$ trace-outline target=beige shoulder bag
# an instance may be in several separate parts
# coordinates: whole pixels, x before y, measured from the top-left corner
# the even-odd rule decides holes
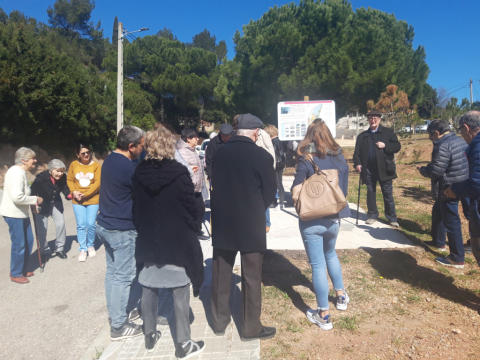
[[[302,221],[307,221],[332,215],[339,213],[347,204],[346,199],[339,185],[339,179],[338,170],[334,169],[324,170],[319,169],[317,165],[313,162],[313,158],[310,154],[305,157],[310,161],[314,169],[314,174],[300,184],[296,185],[292,190],[292,196],[297,214]]]

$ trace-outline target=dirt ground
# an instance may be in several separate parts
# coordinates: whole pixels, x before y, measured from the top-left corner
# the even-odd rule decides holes
[[[316,308],[316,301],[311,280],[311,270],[304,251],[270,251],[265,254],[263,277],[263,303],[262,322],[266,325],[276,326],[278,332],[274,339],[262,341],[261,359],[480,359],[480,271],[472,255],[466,255],[465,269],[444,268],[435,262],[435,258],[442,255],[423,245],[423,241],[430,240],[432,198],[430,194],[430,181],[421,176],[414,166],[427,164],[430,159],[432,145],[425,135],[419,135],[416,142],[412,139],[401,140],[403,149],[397,154],[397,167],[398,179],[394,180],[394,195],[401,232],[418,246],[407,250],[383,249],[337,250],[341,264],[345,287],[351,299],[347,312],[335,310],[334,291],[330,292],[330,306],[334,327],[332,331],[324,331],[309,322],[304,315],[307,308]],[[356,204],[358,187],[358,173],[351,171],[348,201]],[[460,209],[465,243],[468,238],[467,222]],[[366,208],[366,187],[362,186],[361,207]],[[377,204],[382,215],[383,203],[379,188]],[[353,149],[345,148],[345,156],[351,161]]]

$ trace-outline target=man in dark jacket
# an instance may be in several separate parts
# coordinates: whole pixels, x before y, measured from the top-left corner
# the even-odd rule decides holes
[[[218,149],[219,148],[231,140],[233,128],[230,124],[225,123],[221,125],[219,131],[221,132],[217,136],[212,139],[208,145],[206,150],[205,155],[206,170],[208,178],[211,179],[212,175],[212,166],[213,156]]]
[[[237,252],[241,251],[242,287],[242,327],[241,338],[245,341],[256,339],[268,339],[275,335],[276,329],[272,327],[264,327],[260,321],[261,309],[261,279],[263,254],[266,249],[265,211],[275,198],[276,190],[276,182],[272,156],[266,151],[255,144],[258,137],[258,130],[263,124],[261,120],[250,114],[243,114],[238,117],[237,136],[234,136],[229,144],[218,149],[213,158],[212,174],[213,186],[211,194],[213,259],[212,270],[212,293],[211,302],[213,330],[218,335],[223,335],[231,317],[229,302],[232,272]]]
[[[379,181],[384,200],[385,215],[392,226],[398,227],[398,225],[393,195],[392,179],[397,178],[394,162],[394,154],[400,151],[401,147],[396,135],[392,129],[380,125],[382,113],[375,111],[367,113],[370,128],[359,135],[356,142],[353,158],[354,164],[354,168],[361,173],[362,183],[367,185],[367,197],[368,219],[365,224],[373,224],[377,219],[379,215],[376,203],[376,185]]]
[[[460,119],[459,123],[461,135],[469,145],[466,151],[466,155],[469,162],[469,176],[467,180],[453,184],[445,190],[445,195],[454,198],[470,197],[470,225],[471,239],[470,239],[472,251],[480,267],[480,207],[479,209],[480,190],[480,111],[469,111]]]
[[[437,258],[436,261],[443,265],[463,268],[464,264],[464,251],[460,216],[458,213],[458,199],[450,199],[443,193],[450,184],[467,180],[469,175],[468,162],[464,152],[467,147],[466,142],[454,133],[449,131],[449,127],[447,123],[441,120],[435,120],[430,123],[427,130],[429,137],[433,142],[432,161],[426,166],[416,166],[422,176],[431,178],[432,194],[435,201],[432,210],[432,240],[425,243],[441,251],[445,251],[446,234],[448,235],[449,245],[451,254],[446,258]]]

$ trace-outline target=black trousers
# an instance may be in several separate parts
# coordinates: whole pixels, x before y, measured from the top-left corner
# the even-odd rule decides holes
[[[284,206],[284,196],[285,192],[282,180],[283,172],[285,170],[281,169],[283,170],[276,170],[275,172],[276,176],[277,190],[278,188],[279,204],[283,206]]]
[[[189,317],[190,315],[190,285],[186,285],[186,286],[168,289],[173,292],[175,320],[177,338],[177,343],[183,343],[189,341],[191,338],[191,333]],[[149,335],[155,333],[158,310],[158,295],[159,289],[146,287],[144,285],[142,296],[142,312],[144,323],[144,334]]]
[[[198,216],[196,221],[199,226],[199,232],[196,234],[200,235],[202,232],[203,219],[205,214],[205,206],[202,195],[200,192],[196,192],[198,193],[195,193],[197,212],[198,210]]]
[[[381,189],[384,201],[385,215],[387,219],[391,222],[396,222],[397,218],[393,196],[393,191],[392,180],[381,181],[376,173],[376,170],[371,171],[368,168],[366,174],[367,198],[368,218],[378,219],[379,214],[378,209],[376,203],[376,188],[377,182],[379,182]]]
[[[254,336],[259,334],[263,327],[260,320],[261,310],[261,279],[263,259],[263,253],[247,253],[241,252],[241,279],[242,299],[241,303],[242,313],[242,336]],[[214,248],[213,250],[211,303],[213,331],[223,331],[230,322],[231,314],[229,303],[232,272],[237,251],[233,251]]]

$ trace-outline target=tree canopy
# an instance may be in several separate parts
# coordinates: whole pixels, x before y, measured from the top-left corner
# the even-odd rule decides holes
[[[438,114],[442,95],[425,83],[429,72],[424,47],[413,48],[414,29],[411,25],[379,10],[361,8],[354,11],[350,3],[344,0],[302,0],[298,5],[294,3],[269,9],[259,20],[250,22],[234,34],[235,56],[228,61],[226,41],[219,40],[207,29],[193,36],[191,42],[181,42],[170,28],[163,26],[156,34],[137,38],[133,36],[124,38],[124,88],[125,124],[133,124],[148,130],[158,121],[165,121],[176,127],[197,126],[201,120],[219,123],[232,120],[234,115],[247,112],[257,115],[266,123],[277,124],[277,102],[304,98],[336,100],[338,117],[355,108],[365,112],[369,98],[373,105],[385,102],[390,95],[381,95],[389,85],[395,84],[395,107],[405,99],[409,104],[408,111],[418,104],[418,112],[423,116]],[[24,146],[35,144],[64,151],[71,149],[76,139],[85,139],[98,148],[107,147],[115,139],[118,18],[113,19],[112,39],[105,38],[100,23],[94,24],[91,20],[95,5],[94,0],[53,0],[48,9],[48,24],[43,24],[17,11],[7,14],[0,8],[0,108],[3,117],[0,126],[1,142],[11,142]]]
[[[357,106],[364,111],[366,101],[376,96],[389,84],[394,83],[407,93],[412,102],[419,102],[423,94],[423,88],[429,72],[425,59],[425,50],[421,45],[414,51],[412,44],[415,30],[404,21],[398,21],[393,14],[389,14],[373,9],[360,8],[355,12],[348,1],[336,0],[315,1],[303,0],[298,5],[293,3],[279,7],[273,7],[258,20],[243,26],[243,36],[237,31],[234,38],[236,54],[234,61],[240,64],[240,83],[234,100],[239,110],[252,112],[269,122],[276,122],[276,105],[279,101],[301,99],[307,94],[312,99],[331,99],[336,101],[338,114]]]

